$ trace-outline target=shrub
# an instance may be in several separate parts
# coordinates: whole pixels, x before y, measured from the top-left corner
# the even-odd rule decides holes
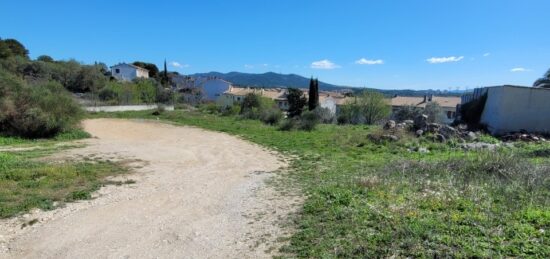
[[[270,109],[269,109],[262,111],[261,116],[261,121],[267,124],[272,125],[278,124],[281,119],[282,119],[283,115],[281,111],[277,108],[272,108]]]
[[[239,114],[241,110],[241,106],[239,105],[234,105],[230,106],[224,107],[221,108],[221,112],[222,116],[231,116]]]
[[[334,117],[334,114],[329,110],[331,109],[320,107],[320,106],[316,108],[313,111],[321,123],[333,123],[335,115]]]
[[[390,115],[391,109],[385,100],[383,95],[380,93],[372,91],[365,91],[354,100],[342,106],[339,112],[338,119],[339,124],[343,124],[347,123],[354,124],[359,124],[363,123],[368,124],[375,124],[386,118]]]
[[[433,102],[429,102],[431,103],[426,104],[423,113],[427,115],[428,117],[428,122],[433,123],[440,123],[444,121],[444,115],[442,111],[441,106],[437,103]]]
[[[219,107],[214,103],[208,103],[201,105],[199,108],[200,111],[206,113],[212,114],[216,114],[220,112],[220,107]]]
[[[72,99],[68,93],[59,83],[51,82],[30,87],[23,82],[4,72],[0,71],[0,106],[0,133],[7,135],[31,138],[50,137],[74,127],[80,120],[82,113],[80,106]]]
[[[303,112],[300,118],[299,128],[300,130],[311,131],[315,128],[319,121],[318,117],[317,116],[314,112],[308,111],[304,111],[306,112]]]
[[[297,124],[298,120],[294,118],[288,118],[284,120],[283,121],[279,126],[279,130],[284,131],[289,131],[295,128]]]
[[[394,116],[395,120],[399,121],[412,120],[413,120],[420,115],[422,115],[423,111],[421,108],[411,105],[401,106],[395,113]]]

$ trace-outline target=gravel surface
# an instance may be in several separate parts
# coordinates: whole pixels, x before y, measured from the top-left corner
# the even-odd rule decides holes
[[[276,175],[277,170],[285,166],[284,161],[275,153],[232,136],[190,127],[180,127],[148,121],[105,119],[83,121],[83,128],[95,137],[84,141],[86,147],[71,150],[58,155],[57,159],[76,159],[84,157],[131,161],[135,173],[121,178],[136,180],[135,184],[103,187],[92,200],[71,203],[62,208],[51,211],[35,211],[22,216],[0,221],[0,258],[260,258],[271,257],[281,245],[277,240],[289,235],[289,230],[281,228],[280,220],[285,219],[297,208],[300,201],[299,196],[283,196],[270,185],[265,184],[266,180]],[[22,228],[23,223],[37,222],[31,226]]]

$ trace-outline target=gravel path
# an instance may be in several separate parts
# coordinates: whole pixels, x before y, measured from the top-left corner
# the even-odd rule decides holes
[[[20,217],[0,221],[0,258],[235,258],[253,258],[270,257],[277,247],[276,239],[289,234],[277,224],[278,219],[284,218],[296,208],[299,198],[282,197],[264,182],[285,164],[277,155],[258,146],[228,135],[190,127],[180,127],[148,121],[105,119],[83,121],[84,128],[96,138],[85,140],[86,148],[72,149],[61,157],[95,157],[132,160],[136,173],[126,177],[137,181],[134,185],[108,186],[101,189],[93,200],[68,204],[65,208],[45,212],[36,211]],[[22,223],[35,220],[39,222],[29,227],[21,228]]]

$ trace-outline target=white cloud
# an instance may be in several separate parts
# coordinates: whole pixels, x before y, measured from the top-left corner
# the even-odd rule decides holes
[[[362,58],[354,62],[357,64],[362,65],[369,65],[384,64],[384,61],[380,59],[374,60],[370,60],[363,58]]]
[[[170,65],[177,68],[186,68],[190,66],[191,65],[186,64],[182,64],[178,62],[174,61],[173,61],[169,63],[171,64]]]
[[[325,60],[315,61],[311,63],[311,68],[316,69],[324,69],[328,70],[333,69],[341,67],[327,59],[323,59]]]
[[[252,65],[246,64],[243,66],[247,69],[252,69],[255,67]]]
[[[448,57],[433,57],[426,60],[429,63],[433,64],[444,63],[453,62],[457,62],[463,59],[465,57],[463,56],[450,56]]]
[[[487,57],[490,56],[491,53],[485,53],[484,52],[483,57]]]
[[[510,72],[525,72],[529,71],[528,69],[521,67],[518,67],[510,69]]]

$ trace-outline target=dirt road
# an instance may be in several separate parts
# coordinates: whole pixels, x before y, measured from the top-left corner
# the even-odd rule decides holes
[[[272,188],[265,185],[264,180],[272,176],[274,171],[284,165],[275,154],[250,143],[228,135],[189,127],[179,127],[153,122],[107,119],[96,119],[83,122],[84,129],[97,138],[86,140],[87,147],[72,150],[67,155],[75,157],[83,156],[116,159],[135,159],[139,168],[129,177],[136,180],[136,184],[103,187],[94,200],[68,204],[65,208],[53,211],[32,213],[18,218],[0,222],[0,244],[3,239],[4,250],[0,249],[0,257],[25,258],[249,258],[268,257],[276,238],[285,232],[276,225],[277,218],[285,217],[292,205],[290,200],[276,195]],[[21,230],[21,222],[36,218],[39,223]]]

